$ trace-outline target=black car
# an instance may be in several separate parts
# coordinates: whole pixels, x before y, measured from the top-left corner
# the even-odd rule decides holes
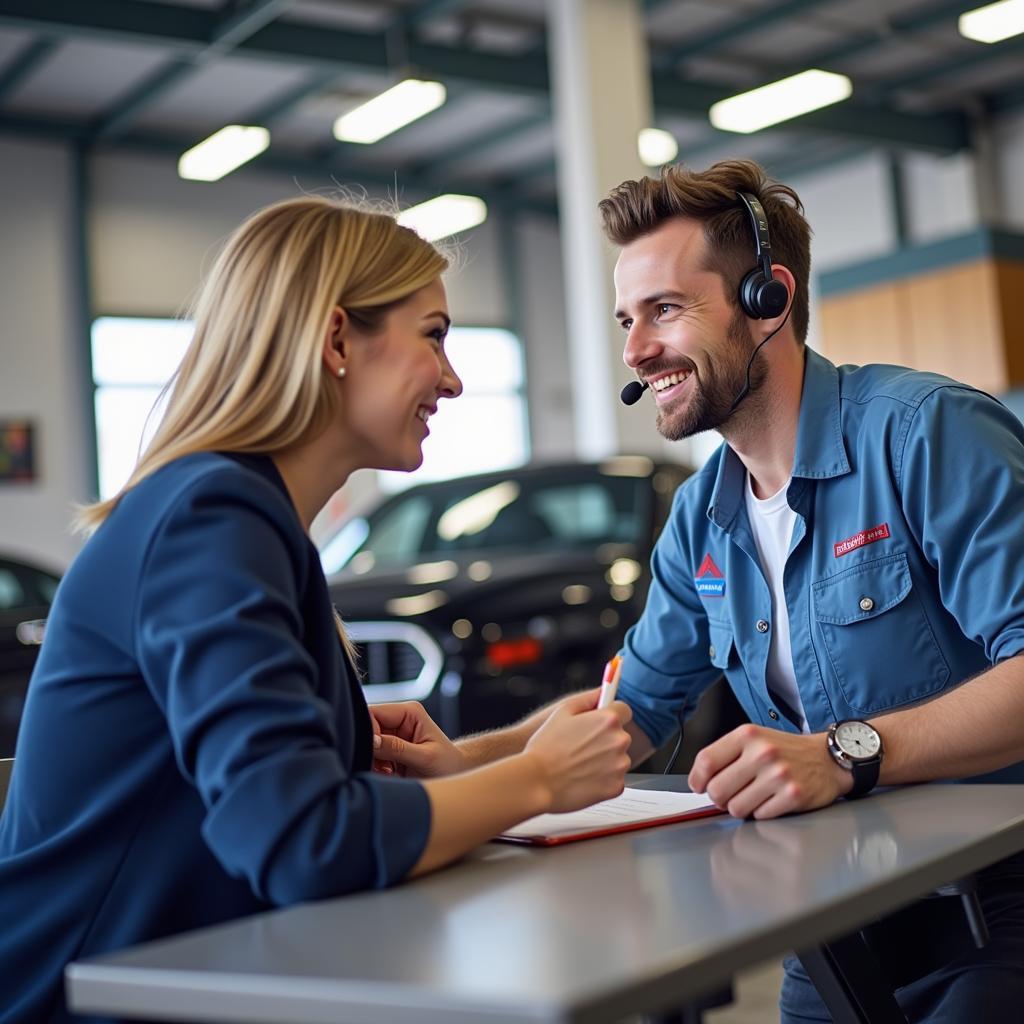
[[[7,557],[0,557],[0,759],[13,756],[16,736],[28,682],[42,642],[46,619],[59,581],[59,575],[44,568]]]
[[[606,660],[620,648],[625,632],[642,610],[649,581],[649,557],[676,490],[690,470],[638,456],[619,456],[602,462],[533,466],[414,486],[386,501],[365,519],[353,520],[321,553],[329,574],[332,597],[359,651],[368,701],[420,699],[449,736],[505,725],[560,694],[599,684]],[[722,697],[713,718],[722,721]]]

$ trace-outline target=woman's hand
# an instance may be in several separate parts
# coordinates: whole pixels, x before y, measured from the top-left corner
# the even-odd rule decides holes
[[[371,706],[370,711],[374,729],[374,770],[418,778],[443,776],[463,771],[467,767],[463,755],[434,722],[419,702],[399,702]]]
[[[630,708],[619,700],[604,710],[595,710],[596,696],[595,691],[585,691],[561,701],[527,743],[524,753],[539,762],[551,794],[550,812],[562,812],[576,810],[602,800],[617,796],[623,791],[625,776],[631,763],[628,753],[631,738],[624,728],[632,716]]]

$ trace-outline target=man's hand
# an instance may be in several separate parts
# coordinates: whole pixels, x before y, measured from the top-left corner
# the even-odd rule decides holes
[[[422,778],[442,776],[462,771],[468,766],[462,754],[430,717],[419,702],[400,702],[374,705],[369,709],[375,732],[374,769],[389,772],[385,765],[390,763],[394,773],[404,776]]]
[[[824,734],[803,735],[787,733],[745,723],[699,752],[689,775],[689,785],[694,792],[706,793],[716,805],[736,817],[772,818],[789,813],[815,809],[832,803],[852,787],[852,774],[840,767],[829,754]]]

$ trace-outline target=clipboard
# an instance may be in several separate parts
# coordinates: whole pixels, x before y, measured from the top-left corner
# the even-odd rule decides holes
[[[723,814],[722,810],[713,804],[706,795],[641,789],[626,789],[620,796],[593,805],[580,811],[538,815],[495,837],[497,841],[547,847]]]

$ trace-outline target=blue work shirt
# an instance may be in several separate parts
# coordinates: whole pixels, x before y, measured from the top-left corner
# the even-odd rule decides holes
[[[936,696],[1024,648],[1024,426],[992,397],[948,378],[892,366],[838,367],[807,349],[794,462],[786,499],[797,515],[783,578],[795,675],[810,731],[822,731],[838,719],[871,717]],[[767,685],[766,667],[774,622],[770,590],[762,571],[744,502],[746,469],[725,443],[703,468],[681,487],[652,558],[652,583],[643,615],[626,636],[620,697],[631,705],[636,723],[659,746],[677,726],[677,709],[693,709],[701,692],[723,673],[752,723],[793,732],[799,728]]]
[[[430,824],[429,800],[421,783],[372,773],[372,730],[361,688],[342,653],[320,560],[269,457],[207,454],[181,458],[150,476],[126,495],[84,548],[60,584],[26,702],[8,799],[0,824],[0,1020],[6,1024],[68,1020],[63,998],[62,969],[72,960],[286,904],[391,884],[406,875],[424,849]]]

